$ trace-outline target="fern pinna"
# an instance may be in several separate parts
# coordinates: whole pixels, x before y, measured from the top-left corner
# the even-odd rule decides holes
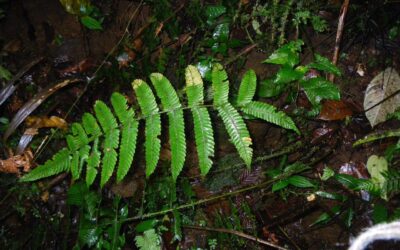
[[[101,171],[100,183],[102,187],[107,183],[117,168],[116,173],[117,182],[121,181],[131,168],[136,148],[139,120],[145,120],[145,147],[146,177],[149,178],[156,168],[159,160],[161,145],[161,114],[165,113],[168,117],[168,126],[171,151],[171,173],[175,182],[183,168],[186,156],[186,146],[185,125],[182,105],[174,88],[167,78],[159,73],[154,73],[149,76],[156,94],[145,81],[138,79],[133,81],[132,86],[136,95],[141,112],[140,118],[135,116],[134,110],[128,106],[126,98],[121,93],[112,93],[111,102],[112,109],[102,101],[96,101],[94,108],[95,117],[89,113],[84,113],[81,123],[72,123],[71,132],[66,138],[68,147],[63,148],[49,160],[21,178],[21,181],[33,181],[67,171],[71,172],[72,179],[79,179],[84,168],[86,167],[86,182],[89,187]],[[255,72],[251,69],[245,74],[241,82],[235,105],[229,102],[229,81],[226,72],[220,64],[216,64],[212,71],[213,105],[207,105],[216,110],[221,118],[233,144],[246,165],[250,168],[253,154],[252,147],[252,140],[242,116],[239,111],[275,124],[284,128],[300,133],[293,120],[283,112],[277,111],[275,107],[263,102],[253,101],[257,83]],[[208,108],[204,103],[204,90],[203,81],[199,72],[196,67],[189,65],[185,70],[186,88],[186,94],[189,108],[193,118],[195,140],[201,173],[204,177],[212,167],[212,159],[214,155],[214,141],[213,128]],[[162,110],[160,110],[156,100],[156,96],[160,99]]]

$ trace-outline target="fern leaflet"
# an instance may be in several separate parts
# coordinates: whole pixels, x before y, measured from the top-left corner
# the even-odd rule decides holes
[[[100,139],[96,138],[93,144],[91,153],[87,161],[86,180],[86,184],[88,187],[92,185],[96,177],[98,172],[97,170],[100,164],[101,153],[100,152],[98,149],[99,140]]]
[[[103,148],[104,150],[104,155],[102,161],[102,165],[101,180],[100,184],[102,188],[113,174],[117,160],[117,154],[115,149],[119,146],[119,138],[120,132],[118,128],[117,122],[114,116],[111,111],[105,103],[101,101],[96,101],[94,108],[96,116],[102,128],[105,135]]]
[[[67,148],[63,148],[52,157],[53,158],[47,161],[42,165],[34,169],[28,174],[21,177],[20,181],[26,182],[30,181],[34,181],[40,179],[55,175],[69,170],[70,166],[70,156],[69,151]]]
[[[158,138],[161,133],[161,121],[158,107],[153,93],[148,85],[144,81],[140,80],[135,80],[132,84],[133,88],[135,91],[138,101],[140,107],[144,116],[146,117],[145,132],[145,147],[146,169],[146,176],[147,178],[153,173],[155,169],[159,159],[161,146],[161,142],[159,138]]]
[[[214,106],[220,106],[228,102],[229,88],[229,83],[226,71],[224,70],[222,65],[220,64],[215,64],[212,70],[212,75],[211,75],[214,94]]]
[[[168,114],[169,122],[169,135],[171,151],[171,161],[172,175],[174,182],[182,170],[185,161],[186,153],[186,143],[184,127],[184,120],[183,113],[179,99],[175,90],[172,86],[168,79],[161,74],[157,73],[152,73],[150,78],[154,86],[163,106],[165,111],[169,110]]]
[[[293,120],[283,112],[281,111],[277,111],[275,107],[269,104],[256,101],[252,101],[240,109],[245,113],[256,117],[285,128],[293,130],[298,134],[300,134],[300,132],[296,126]]]
[[[130,108],[128,108],[127,102],[125,97],[118,93],[113,93],[111,99],[112,104],[116,114],[122,125],[123,126],[121,138],[121,143],[119,151],[119,162],[117,172],[117,182],[120,182],[125,177],[129,170],[131,166],[136,148],[136,144],[138,131],[138,121],[134,119],[134,111]]]
[[[248,70],[243,77],[243,78],[240,85],[238,94],[237,99],[237,105],[239,106],[243,106],[251,102],[254,96],[256,90],[257,78],[255,72],[252,70]]]
[[[248,131],[243,119],[235,108],[229,103],[225,103],[224,105],[217,108],[218,112],[224,123],[226,129],[229,135],[232,142],[238,151],[239,154],[249,168],[251,166],[252,156],[252,148],[250,147],[252,143],[252,139],[251,139]]]
[[[185,74],[186,82],[186,92],[194,123],[195,140],[196,144],[200,170],[202,175],[204,176],[208,173],[212,166],[212,161],[210,158],[214,156],[214,143],[213,130],[211,122],[210,116],[207,109],[199,106],[203,104],[204,97],[203,96],[203,82],[200,74],[196,67],[189,65],[186,70]]]

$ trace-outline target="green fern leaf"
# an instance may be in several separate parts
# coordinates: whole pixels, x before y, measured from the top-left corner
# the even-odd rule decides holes
[[[102,168],[100,186],[102,187],[105,185],[112,175],[114,171],[115,166],[117,161],[117,151],[116,153],[115,149],[108,149],[110,150],[104,152],[104,156],[102,160]]]
[[[273,106],[269,104],[256,101],[252,101],[241,108],[242,111],[247,114],[251,115],[282,127],[288,129],[290,129],[294,131],[298,134],[300,134],[300,132],[296,126],[293,120],[285,113],[281,111],[277,111],[277,109]]]
[[[97,122],[95,117],[92,114],[88,113],[84,113],[82,120],[82,123],[85,130],[87,134],[90,134],[96,137],[102,135],[101,130]]]
[[[80,123],[73,123],[71,127],[72,134],[77,137],[79,148],[83,146],[88,144],[89,143],[89,139],[83,127]]]
[[[82,147],[81,148],[79,151],[79,165],[77,174],[77,178],[75,179],[79,179],[82,171],[83,167],[87,161],[89,157],[90,150],[90,146],[88,145],[86,145]]]
[[[115,150],[119,144],[119,137],[120,131],[119,131],[117,122],[114,116],[111,111],[105,103],[101,101],[96,101],[94,108],[96,116],[105,135],[103,148],[104,154],[102,161],[102,165],[101,180],[100,184],[102,188],[113,174],[117,160],[117,153]]]
[[[204,100],[203,88],[203,81],[200,73],[196,67],[192,65],[190,65],[186,68],[185,72],[186,88],[186,93],[188,97],[188,101],[189,107],[193,107],[194,106],[203,104]]]
[[[222,65],[220,64],[215,64],[212,70],[212,76],[211,74],[212,81],[212,85],[214,93],[214,106],[219,106],[223,105],[228,102],[229,88],[229,83],[226,71],[224,70]]]
[[[125,177],[129,170],[132,164],[133,159],[136,148],[136,144],[138,129],[138,121],[133,118],[135,114],[133,110],[128,107],[126,98],[122,95],[118,93],[113,93],[111,99],[112,104],[116,114],[118,118],[122,124],[122,132],[121,143],[119,153],[119,161],[117,173],[117,182],[120,182]]]
[[[86,184],[88,187],[92,185],[96,177],[98,172],[97,170],[100,164],[101,153],[100,152],[98,149],[99,140],[100,139],[96,138],[93,143],[91,153],[87,161],[86,180]]]
[[[203,107],[193,107],[191,110],[193,118],[194,124],[195,139],[198,157],[200,170],[202,175],[204,176],[208,173],[211,168],[213,163],[211,159],[214,155],[214,144],[213,129],[211,121],[210,116],[207,109]]]
[[[237,100],[237,105],[239,106],[243,106],[251,102],[254,96],[256,89],[257,82],[257,78],[255,72],[252,70],[248,70],[243,77],[243,78],[240,85]]]
[[[99,122],[104,133],[108,133],[112,130],[118,127],[117,121],[109,108],[104,102],[100,101],[96,101],[94,108],[97,119]]]
[[[46,161],[45,164],[39,166],[27,174],[23,176],[20,180],[22,182],[34,181],[40,179],[55,175],[65,171],[69,170],[70,166],[71,157],[70,156],[70,152],[67,148],[63,148],[53,156],[51,160]]]
[[[73,151],[72,154],[71,164],[70,169],[72,176],[72,178],[73,180],[77,180],[79,177],[79,151]]]
[[[123,125],[126,124],[126,121],[133,118],[135,114],[133,110],[132,109],[128,109],[127,101],[125,97],[121,94],[117,92],[114,92],[111,97],[111,102],[116,115],[117,115],[118,118]]]
[[[79,146],[78,143],[79,145],[78,139],[75,137],[71,135],[67,135],[66,138],[67,143],[68,147],[71,152],[78,150]]]
[[[185,75],[186,81],[186,92],[188,99],[189,106],[191,108],[194,124],[195,139],[201,174],[204,176],[208,173],[212,166],[212,161],[210,158],[214,156],[214,143],[213,130],[211,122],[210,116],[207,109],[199,106],[203,104],[204,97],[203,96],[203,82],[200,74],[196,67],[189,65],[186,69]]]
[[[146,177],[148,178],[154,171],[157,165],[159,158],[160,154],[161,142],[159,138],[161,131],[161,121],[158,107],[156,102],[155,97],[148,84],[141,80],[137,79],[132,84],[134,90],[137,96],[138,102],[143,114],[146,118],[145,133],[145,147],[146,169]]]
[[[152,73],[150,78],[154,86],[163,106],[164,110],[168,111],[169,125],[169,135],[171,151],[171,168],[173,180],[176,181],[176,180],[183,168],[186,156],[186,145],[184,121],[183,113],[182,109],[179,109],[181,106],[179,99],[175,90],[172,86],[168,79],[159,73]]]
[[[252,156],[253,151],[251,147],[252,141],[250,137],[249,133],[243,119],[235,108],[228,102],[223,105],[218,107],[217,108],[218,112],[224,123],[226,129],[229,135],[232,142],[238,151],[239,154],[249,168],[251,166]]]
[[[181,105],[177,94],[175,90],[168,79],[166,77],[159,73],[153,73],[150,75],[150,79],[154,86],[158,97],[160,98],[162,104],[165,111],[177,109],[181,108]]]
[[[117,182],[120,182],[126,175],[131,167],[136,148],[137,137],[138,131],[138,121],[131,119],[131,121],[124,125],[122,132],[121,142],[119,154],[119,162],[117,172]]]

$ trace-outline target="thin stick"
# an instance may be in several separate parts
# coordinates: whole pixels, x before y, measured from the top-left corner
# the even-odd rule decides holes
[[[347,12],[350,0],[344,0],[344,1],[341,8],[339,19],[338,27],[336,36],[334,52],[332,60],[332,64],[335,65],[337,65],[338,57],[339,56],[340,44],[342,37],[344,26],[344,22]],[[334,81],[335,77],[335,75],[334,74],[330,74],[329,79],[332,83]]]
[[[77,96],[75,100],[71,106],[68,110],[64,117],[64,119],[69,116],[73,109],[82,97],[86,92],[89,86],[93,81],[96,77],[98,72],[103,68],[107,61],[116,50],[129,32],[129,28],[134,18],[143,4],[143,0],[141,0],[138,5],[138,6],[135,10],[130,17],[128,21],[124,32],[120,39],[116,44],[108,53],[101,63],[97,68],[90,79],[87,81],[81,93]],[[43,149],[47,146],[47,144],[51,141],[55,134],[55,132],[53,132],[44,144]],[[35,156],[35,160],[36,159],[40,156],[43,151],[44,150],[40,150]]]
[[[286,250],[287,248],[282,247],[269,242],[253,236],[251,235],[249,235],[239,231],[222,228],[214,228],[197,226],[185,225],[182,226],[189,229],[200,230],[211,231],[216,232],[232,234],[246,239],[254,241],[258,243],[272,247],[278,249],[282,250]]]
[[[228,59],[226,63],[224,63],[224,66],[226,66],[230,64],[235,61],[242,56],[248,53],[256,47],[259,45],[256,43],[253,44],[245,48],[236,55],[235,55],[232,57]]]

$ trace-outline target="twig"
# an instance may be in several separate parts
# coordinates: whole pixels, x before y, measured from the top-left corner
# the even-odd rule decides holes
[[[225,64],[224,62],[224,66],[226,66],[232,63],[237,60],[237,59],[245,54],[249,53],[252,50],[259,45],[256,43],[253,44],[245,48],[236,55],[235,55],[227,60]]]
[[[387,138],[392,137],[400,137],[400,129],[395,129],[397,130],[392,130],[383,132],[370,134],[361,139],[357,140],[353,145],[353,147],[359,146],[359,145],[371,142],[378,140]]]
[[[108,53],[101,63],[97,68],[93,74],[93,75],[86,83],[82,91],[77,97],[67,112],[64,117],[64,119],[69,116],[73,109],[82,97],[86,92],[89,86],[93,81],[96,77],[98,72],[102,69],[108,60],[111,56],[116,50],[122,42],[127,34],[130,33],[128,29],[131,24],[132,23],[134,18],[143,4],[143,0],[141,0],[138,5],[138,6],[135,10],[130,17],[123,34],[120,39],[115,45]],[[56,131],[51,134],[46,143],[44,143],[43,149],[46,147],[46,146],[54,136],[56,132],[59,129],[56,129]],[[35,155],[35,159],[37,159],[43,151],[43,150],[42,150]]]
[[[141,220],[159,216],[162,215],[173,212],[173,211],[184,210],[190,208],[219,200],[228,197],[237,195],[246,192],[262,188],[282,179],[286,178],[294,174],[297,174],[306,170],[307,169],[301,169],[296,171],[287,172],[274,179],[265,181],[261,183],[255,185],[249,186],[233,191],[213,196],[193,202],[184,204],[179,206],[159,211],[131,217],[120,220],[121,223],[131,221]],[[104,224],[109,224],[108,222]]]
[[[239,231],[222,228],[216,228],[197,226],[187,225],[183,225],[184,228],[192,229],[197,230],[202,230],[216,232],[232,234],[246,239],[254,241],[258,243],[272,247],[278,249],[282,250],[286,250],[287,248],[282,247],[269,242],[253,236],[251,235],[249,235]]]
[[[15,85],[13,84],[18,80],[24,75],[34,66],[38,63],[43,60],[43,57],[38,57],[40,58],[35,59],[31,62],[26,65],[15,75],[12,78],[7,84],[0,92],[0,97],[1,97],[0,101],[0,105],[5,101],[7,100],[10,95],[14,92],[18,85],[19,84]]]
[[[344,23],[348,8],[350,0],[344,0],[344,1],[341,8],[340,13],[338,27],[336,36],[334,52],[332,60],[332,64],[335,65],[337,65],[338,58],[340,46],[340,44],[342,37],[344,25]],[[329,79],[332,83],[334,81],[335,77],[335,75],[334,74],[330,74]]]

